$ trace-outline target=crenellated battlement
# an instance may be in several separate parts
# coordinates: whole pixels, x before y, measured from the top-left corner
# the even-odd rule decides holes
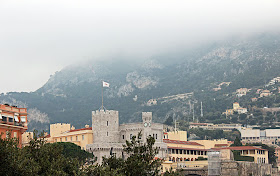
[[[146,121],[151,121],[152,119],[152,112],[142,112],[142,118],[143,122]]]
[[[92,111],[92,115],[97,115],[106,114],[115,115],[113,114],[118,115],[118,111],[112,110],[95,110],[97,111]]]

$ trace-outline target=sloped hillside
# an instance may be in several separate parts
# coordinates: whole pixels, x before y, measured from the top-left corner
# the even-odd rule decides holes
[[[36,91],[29,93],[21,93],[13,92],[5,94],[1,94],[0,101],[16,104],[10,100],[15,100],[20,103],[24,102],[31,109],[35,108],[42,113],[48,115],[47,120],[32,124],[31,130],[40,122],[46,129],[49,123],[62,122],[70,122],[78,128],[91,123],[91,111],[101,108],[101,81],[104,80],[110,83],[110,88],[104,88],[104,104],[107,109],[114,109],[120,111],[120,121],[124,122],[141,121],[140,112],[145,111],[152,111],[154,114],[154,120],[162,122],[169,116],[180,118],[190,115],[190,104],[194,104],[196,117],[200,112],[200,101],[204,101],[204,121],[211,121],[218,117],[209,115],[217,112],[220,113],[230,106],[234,99],[230,96],[223,96],[230,94],[239,88],[244,87],[251,88],[261,86],[274,77],[280,76],[280,35],[272,34],[264,34],[248,38],[236,38],[232,40],[205,46],[189,51],[183,51],[179,53],[170,53],[153,57],[144,61],[122,60],[122,58],[112,61],[95,62],[91,61],[69,66],[51,76],[47,83]],[[230,85],[217,92],[212,91],[221,82],[231,82]],[[180,97],[171,99],[164,99],[164,97]],[[187,97],[178,95],[189,93]]]

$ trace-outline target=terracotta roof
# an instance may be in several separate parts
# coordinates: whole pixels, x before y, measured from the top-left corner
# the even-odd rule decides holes
[[[179,147],[174,147],[168,146],[168,149],[179,149],[190,150],[203,151],[208,151],[208,149],[203,149],[193,148]]]
[[[218,150],[223,149],[238,150],[267,150],[265,149],[264,149],[252,146],[237,146],[233,147],[229,147],[215,148],[211,148],[215,150],[216,148]]]
[[[45,138],[50,138],[51,137],[49,133],[46,137],[45,135]]]
[[[163,139],[163,142],[168,143],[178,144],[191,145],[204,146],[196,142],[184,141],[175,140]]]
[[[164,134],[169,134],[166,132],[164,132]]]
[[[92,130],[92,127],[88,127],[90,128],[84,128],[71,130],[68,132],[72,132],[86,130]]]

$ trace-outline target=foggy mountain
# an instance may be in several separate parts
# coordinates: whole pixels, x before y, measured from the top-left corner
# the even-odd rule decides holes
[[[207,45],[191,50],[185,50],[175,53],[169,53],[158,55],[148,59],[137,62],[120,58],[112,60],[100,61],[89,61],[68,66],[52,75],[46,84],[34,92],[28,93],[12,92],[5,94],[1,94],[0,99],[3,102],[10,103],[15,105],[25,104],[27,108],[33,110],[29,113],[33,113],[36,108],[36,114],[41,114],[42,118],[36,118],[34,117],[30,120],[29,131],[35,128],[47,130],[49,123],[72,123],[76,128],[80,128],[87,124],[91,124],[91,111],[98,110],[101,106],[101,81],[103,80],[110,83],[110,88],[104,88],[104,106],[108,109],[119,110],[120,123],[141,121],[141,111],[149,111],[153,112],[153,120],[159,122],[163,122],[167,117],[171,116],[175,118],[183,118],[191,114],[189,106],[191,102],[195,104],[195,117],[200,116],[200,101],[204,103],[204,110],[205,117],[199,120],[210,122],[217,119],[210,117],[209,113],[222,112],[233,103],[234,99],[230,96],[214,99],[225,94],[230,95],[237,89],[242,87],[251,88],[263,87],[268,81],[275,77],[280,76],[280,35],[276,34],[264,34],[248,38],[236,38],[226,41]],[[220,92],[214,92],[213,90],[220,82],[230,82],[232,83]],[[216,104],[212,102],[215,100]]]

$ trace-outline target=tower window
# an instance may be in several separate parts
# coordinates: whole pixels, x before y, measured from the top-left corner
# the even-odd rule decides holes
[[[108,125],[108,120],[107,122],[107,127]]]
[[[108,133],[107,131],[107,135],[108,137]]]
[[[156,135],[156,140],[157,138],[157,133]]]
[[[124,140],[124,136],[123,134],[123,138]]]

